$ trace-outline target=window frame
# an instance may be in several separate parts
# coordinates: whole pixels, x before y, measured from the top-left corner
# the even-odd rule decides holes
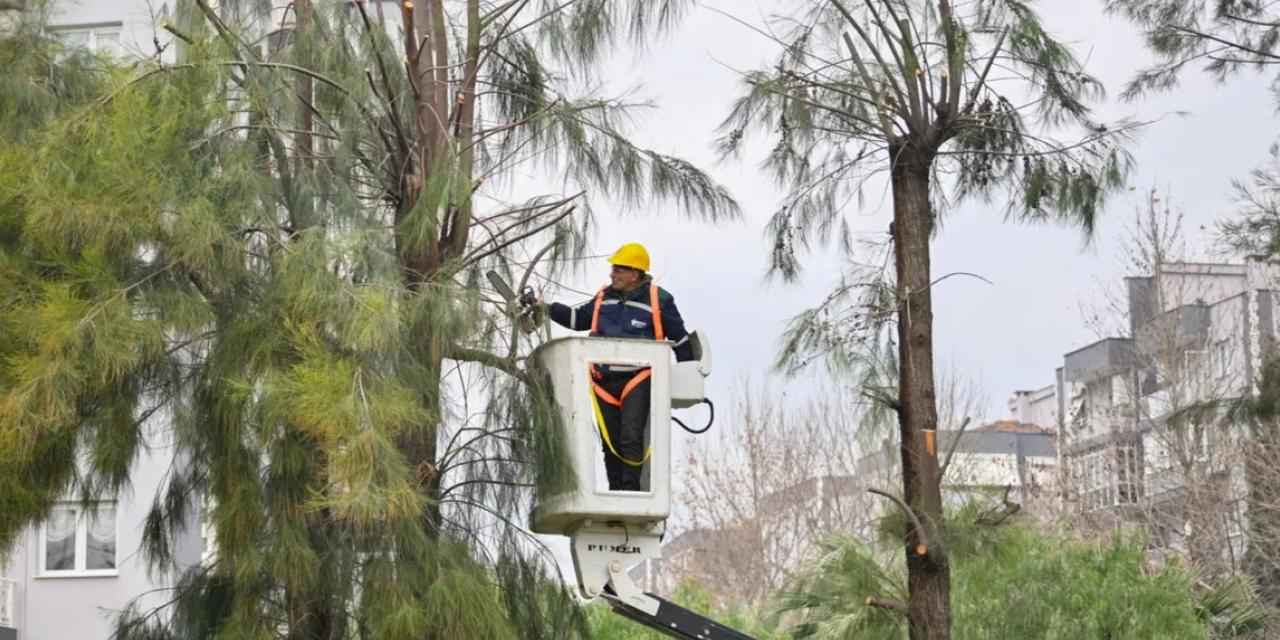
[[[47,33],[62,42],[62,36],[77,33],[85,33],[89,36],[82,48],[87,51],[94,54],[105,54],[115,56],[123,56],[124,52],[123,44],[125,32],[123,22],[118,21],[89,23],[50,25],[46,27]],[[107,32],[115,32],[116,38],[111,51],[105,51],[98,39]],[[69,47],[80,45],[67,45]]]
[[[1079,455],[1079,479],[1082,485],[1080,492],[1082,511],[1089,512],[1108,508],[1115,505],[1115,488],[1110,475],[1107,463],[1107,449],[1103,447],[1094,449]]]
[[[1140,442],[1136,441],[1117,443],[1115,449],[1116,472],[1115,477],[1116,488],[1115,495],[1115,503],[1119,505],[1130,505],[1141,504],[1144,496],[1144,473],[1143,454]]]
[[[99,500],[87,504],[77,501],[59,501],[54,507],[71,507],[76,509],[76,518],[73,560],[74,568],[69,570],[47,570],[48,518],[38,526],[38,570],[36,578],[118,577],[119,573],[120,553],[120,503],[116,500]],[[95,512],[108,506],[113,510],[113,569],[87,569],[88,547],[89,511]]]

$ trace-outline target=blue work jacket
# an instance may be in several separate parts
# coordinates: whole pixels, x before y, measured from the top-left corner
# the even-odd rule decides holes
[[[654,340],[656,336],[651,305],[650,287],[657,287],[659,315],[666,339],[671,341],[678,361],[692,360],[694,355],[685,326],[671,294],[653,283],[651,279],[647,278],[644,282],[630,292],[624,293],[609,287],[605,289],[600,299],[598,324],[592,336]],[[580,331],[590,330],[596,302],[595,298],[574,308],[557,302],[549,305],[550,319],[571,330]]]

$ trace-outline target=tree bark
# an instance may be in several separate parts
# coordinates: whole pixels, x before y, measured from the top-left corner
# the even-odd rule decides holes
[[[419,490],[428,500],[422,516],[422,521],[428,536],[434,537],[438,534],[441,523],[440,497],[440,478],[438,466],[438,442],[440,426],[440,409],[444,354],[442,343],[448,337],[440,335],[440,328],[418,325],[410,328],[410,338],[418,344],[416,358],[425,369],[421,403],[431,416],[429,423],[402,433],[398,439],[398,447],[407,461],[414,469]]]
[[[938,530],[943,518],[936,440],[937,411],[933,356],[930,244],[934,218],[930,202],[929,155],[909,146],[892,145],[889,149],[894,206],[893,234],[897,282],[899,357],[899,418],[904,495],[906,504],[914,510],[926,532],[909,523],[904,541],[908,574],[910,638],[914,640],[946,640],[950,638],[949,567]]]
[[[437,172],[452,170],[449,141],[449,51],[443,2],[439,0],[421,0],[415,3],[401,3],[408,28],[405,38],[406,64],[415,85],[416,163],[406,163],[401,186],[403,192],[396,218],[397,225],[409,214]],[[437,536],[441,522],[439,470],[437,464],[440,405],[440,388],[447,343],[451,340],[439,327],[419,324],[409,327],[411,343],[415,344],[419,363],[426,368],[422,405],[432,416],[432,423],[406,432],[399,437],[398,447],[415,471],[419,489],[429,502],[421,518],[429,536]],[[439,279],[446,254],[453,243],[465,247],[469,229],[457,225],[458,208],[456,204],[443,208],[438,228],[451,229],[453,235],[425,240],[416,245],[408,245],[398,229],[396,235],[396,249],[407,292],[422,292],[434,280]],[[479,48],[479,3],[468,11],[469,25],[468,61]]]

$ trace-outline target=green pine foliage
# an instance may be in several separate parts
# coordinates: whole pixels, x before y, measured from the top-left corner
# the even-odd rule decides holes
[[[35,51],[1,80],[0,114],[0,150],[0,451],[0,546],[69,491],[91,499],[128,486],[131,465],[156,429],[172,439],[176,457],[144,525],[144,555],[156,570],[173,569],[176,536],[204,509],[214,536],[212,561],[183,575],[167,611],[129,610],[116,621],[118,638],[573,638],[586,633],[580,610],[548,566],[549,554],[522,531],[533,490],[556,491],[572,483],[545,378],[526,361],[532,342],[516,332],[505,304],[480,286],[486,269],[497,269],[518,283],[535,267],[554,276],[582,254],[592,212],[585,194],[634,203],[664,198],[703,218],[735,217],[738,206],[721,187],[686,162],[635,146],[618,127],[628,105],[591,95],[572,95],[563,67],[585,75],[621,35],[638,39],[677,18],[685,2],[506,3],[476,15],[440,15],[459,55],[482,43],[474,121],[432,133],[415,114],[422,78],[411,79],[401,43],[365,3],[317,2],[301,26],[261,38],[259,3],[189,0],[176,7],[176,61],[143,60],[124,65],[63,52],[36,32],[0,38],[0,60]],[[533,159],[569,190],[502,205],[502,180]],[[468,95],[465,77],[449,76],[442,85],[460,106]]]
[[[1125,87],[1124,97],[1132,100],[1151,93],[1169,90],[1178,84],[1183,71],[1190,69],[1204,71],[1221,83],[1245,71],[1265,72],[1280,59],[1280,15],[1273,4],[1248,0],[1218,0],[1214,2],[1199,0],[1106,0],[1106,11],[1127,18],[1142,30],[1143,40],[1155,60],[1135,74]]]
[[[670,594],[670,599],[679,605],[758,640],[781,640],[789,636],[778,630],[763,611],[745,610],[731,603],[724,605],[716,604],[708,591],[695,582],[687,581],[681,583],[674,594]],[[594,603],[586,607],[586,615],[591,631],[590,637],[596,640],[662,640],[668,637],[644,626],[613,613],[605,603]]]
[[[1027,638],[1199,639],[1232,635],[1209,635],[1210,618],[1231,619],[1235,612],[1241,630],[1257,623],[1248,589],[1215,600],[1198,591],[1192,571],[1175,563],[1160,568],[1149,565],[1142,537],[1123,533],[1105,540],[1083,541],[1040,531],[1014,520],[995,526],[981,522],[983,511],[971,505],[957,512],[948,522],[946,542],[952,566],[953,637],[960,639]],[[895,609],[869,604],[868,597],[884,603],[905,602],[905,580],[900,558],[890,545],[901,539],[901,523],[889,523],[881,544],[870,544],[848,536],[835,536],[824,547],[824,554],[780,599],[780,609],[796,637],[820,640],[852,638],[906,638],[905,618]]]
[[[787,193],[769,221],[770,274],[791,281],[803,272],[804,256],[818,246],[836,246],[849,257],[846,272],[823,303],[796,317],[779,352],[779,367],[791,370],[822,362],[839,371],[864,367],[887,347],[898,305],[887,238],[854,237],[850,213],[889,204],[887,183],[902,165],[916,166],[928,177],[918,196],[928,203],[929,234],[941,232],[950,213],[964,202],[993,204],[1008,220],[1060,223],[1081,229],[1088,239],[1105,198],[1122,187],[1133,163],[1125,145],[1140,122],[1099,122],[1090,106],[1105,95],[1103,86],[1039,17],[1033,3],[1016,0],[987,0],[963,3],[929,0],[834,1],[805,3],[791,15],[778,18],[761,37],[772,39],[778,54],[769,66],[744,73],[741,91],[721,125],[717,148],[724,157],[738,157],[756,137],[769,147],[760,164]]]

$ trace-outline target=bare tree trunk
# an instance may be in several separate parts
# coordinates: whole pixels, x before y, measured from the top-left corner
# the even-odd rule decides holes
[[[899,417],[904,494],[905,502],[918,516],[924,531],[910,524],[904,541],[908,574],[910,636],[911,640],[946,640],[950,637],[949,566],[937,532],[943,516],[936,442],[937,411],[933,359],[930,247],[933,219],[931,206],[928,157],[916,150],[895,145],[890,147],[894,204],[894,244],[897,281],[899,353]]]
[[[458,98],[465,101],[457,106],[456,130],[450,129],[450,60],[443,0],[428,0],[414,4],[404,3],[403,14],[408,26],[405,38],[406,63],[414,86],[417,153],[416,163],[407,163],[402,186],[404,193],[396,219],[398,224],[412,209],[437,172],[454,171],[450,135],[462,136],[464,180],[469,181],[473,154],[470,149],[476,110],[474,89],[479,71],[481,20],[479,0],[469,0],[467,7],[467,42],[464,54],[466,76]],[[442,277],[442,268],[449,257],[463,254],[471,226],[469,200],[444,206],[435,234],[415,245],[409,245],[397,234],[397,250],[407,291],[421,291],[433,281]],[[429,533],[435,536],[441,524],[440,479],[437,463],[439,425],[437,421],[401,435],[398,445],[410,464],[414,465],[420,490],[430,499],[422,518]],[[447,338],[438,326],[413,326],[411,335],[418,346],[418,361],[428,369],[423,404],[432,415],[439,415],[440,388]]]

